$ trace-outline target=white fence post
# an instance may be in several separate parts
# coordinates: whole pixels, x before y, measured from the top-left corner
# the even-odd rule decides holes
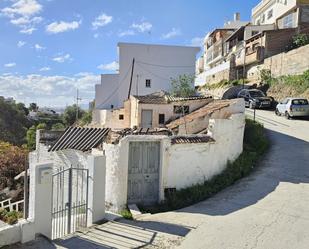
[[[31,174],[30,183],[30,190],[29,207],[30,213],[29,220],[33,220],[35,224],[35,232],[42,234],[51,239],[52,229],[52,219],[51,215],[52,205],[52,181],[53,163],[41,163],[33,165]]]
[[[106,160],[105,156],[101,155],[92,155],[88,157],[88,167],[89,171],[88,188],[88,215],[87,226],[90,226],[95,223],[103,219],[105,215],[105,174],[106,169],[105,164]]]

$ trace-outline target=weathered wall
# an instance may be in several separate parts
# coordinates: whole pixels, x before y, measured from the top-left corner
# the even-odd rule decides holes
[[[163,182],[164,188],[174,188],[179,189],[191,186],[192,184],[202,183],[206,180],[210,180],[214,176],[221,173],[225,168],[228,161],[233,161],[239,156],[243,149],[243,139],[245,120],[244,114],[233,114],[230,119],[211,119],[210,122],[209,132],[215,140],[215,142],[198,144],[185,144],[173,145],[169,147],[168,152],[169,161],[165,168],[166,173],[163,176]]]
[[[245,121],[244,113],[232,115],[229,119],[210,119],[209,133],[215,138],[216,142],[197,144],[185,144],[171,145],[171,137],[163,136],[153,136],[149,135],[141,136],[128,136],[122,139],[118,145],[106,144],[103,146],[106,157],[106,203],[107,209],[118,212],[125,207],[127,201],[128,167],[128,154],[130,141],[160,141],[161,151],[160,161],[159,200],[164,200],[164,188],[174,188],[179,189],[203,182],[205,180],[210,179],[215,175],[220,173],[225,168],[227,161],[236,159],[242,151],[243,147],[243,137]]]
[[[137,116],[132,117],[132,121],[131,128],[135,125],[136,125],[141,128],[141,116],[142,110],[152,110],[153,112],[153,117],[152,115],[153,123],[153,128],[162,127],[160,126],[164,127],[164,125],[160,125],[159,122],[159,114],[164,114],[165,116],[165,122],[178,118],[182,114],[175,114],[174,111],[174,106],[181,106],[179,105],[189,106],[189,112],[195,111],[197,109],[213,101],[210,97],[209,99],[195,100],[189,101],[175,102],[168,104],[138,104],[138,112]],[[136,108],[134,107],[136,106],[132,105],[132,109]]]
[[[186,123],[179,126],[178,129],[178,135],[187,134],[195,134],[199,132],[200,132],[208,127],[210,118],[211,119],[225,119],[231,115],[234,114],[240,113],[244,113],[245,111],[245,105],[243,99],[238,99],[238,101],[232,102],[230,106],[223,108],[220,110],[216,111],[211,115],[207,115],[204,117],[198,118],[191,121],[187,121]]]
[[[308,45],[292,50],[286,53],[281,53],[277,55],[268,58],[264,60],[264,63],[253,67],[248,70],[248,80],[253,81],[260,80],[260,70],[265,69],[271,70],[271,72],[273,77],[277,77],[285,75],[294,75],[301,74],[305,71],[309,69],[309,56],[305,56],[309,54],[309,45]]]

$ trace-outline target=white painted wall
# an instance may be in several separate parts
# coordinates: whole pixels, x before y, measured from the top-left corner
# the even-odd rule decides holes
[[[132,95],[146,95],[161,90],[171,90],[170,78],[174,78],[183,74],[195,75],[195,65],[196,55],[199,51],[198,47],[173,46],[161,45],[136,44],[130,43],[119,43],[119,75],[102,75],[102,80],[101,85],[96,85],[96,109],[110,109],[112,104],[116,108],[122,107],[124,102],[128,97],[130,81],[132,61],[135,57],[135,62],[131,92]],[[151,79],[151,88],[147,88],[145,84],[146,79]],[[109,98],[112,94],[114,92],[113,97]]]
[[[262,14],[263,15],[265,16],[265,21],[260,23],[261,24],[274,24],[278,18],[295,6],[296,6],[297,2],[297,0],[262,0],[259,4],[252,9],[252,23],[254,24],[258,24],[258,21],[261,21]],[[273,10],[273,15],[272,17],[268,19],[267,16],[270,10]]]
[[[210,179],[215,175],[221,173],[225,168],[228,160],[232,161],[236,159],[243,150],[243,138],[245,122],[245,116],[243,112],[238,114],[233,114],[229,119],[210,119],[209,133],[215,138],[216,142],[197,144],[185,144],[171,145],[171,138],[167,136],[128,136],[120,140],[119,144],[104,144],[103,148],[106,156],[106,205],[107,209],[117,212],[121,211],[125,207],[127,200],[128,168],[128,154],[130,141],[160,141],[161,151],[160,167],[159,194],[159,200],[164,200],[164,188],[174,188],[181,189]]]
[[[207,77],[225,70],[230,69],[230,60],[212,68],[206,69],[204,72],[197,75],[195,81],[195,86],[201,86],[205,85]]]

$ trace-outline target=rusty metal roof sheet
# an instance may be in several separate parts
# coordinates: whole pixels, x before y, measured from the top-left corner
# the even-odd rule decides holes
[[[83,151],[87,151],[98,146],[103,140],[108,133],[110,129],[108,128],[93,128],[73,127],[68,127],[60,138],[58,138],[56,142],[48,151],[57,151],[67,149],[73,149]]]
[[[178,144],[195,143],[205,143],[212,142],[216,141],[211,137],[206,135],[202,136],[176,136],[171,138],[171,144]]]

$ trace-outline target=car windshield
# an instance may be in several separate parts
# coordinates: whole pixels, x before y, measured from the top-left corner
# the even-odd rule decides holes
[[[308,100],[306,99],[296,99],[292,100],[292,105],[308,105]]]
[[[265,97],[265,94],[261,91],[253,90],[255,91],[250,91],[251,98],[252,97]]]

